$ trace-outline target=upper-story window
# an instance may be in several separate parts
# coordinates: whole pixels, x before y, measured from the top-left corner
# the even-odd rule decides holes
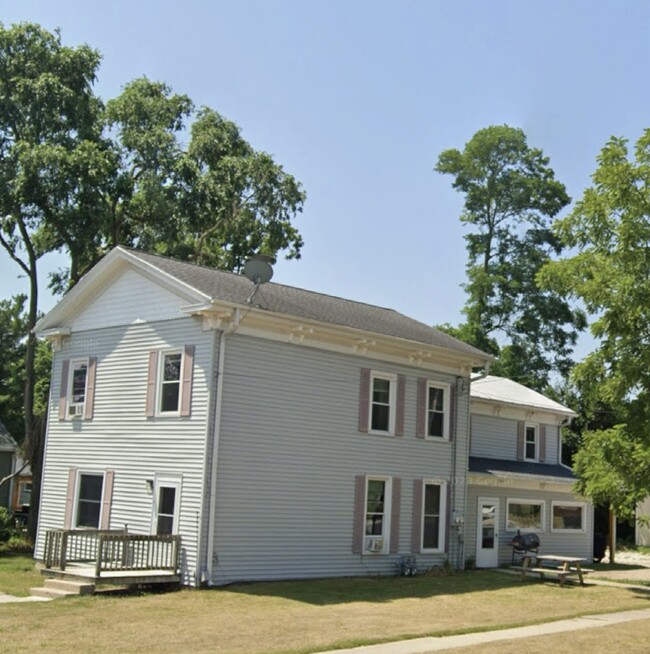
[[[86,399],[86,388],[88,373],[88,359],[74,360],[70,362],[68,397],[68,414],[70,417],[83,416]]]
[[[538,449],[539,445],[538,432],[538,426],[536,425],[526,424],[524,435],[524,460],[531,461],[538,461]]]
[[[394,375],[372,372],[370,382],[370,422],[369,429],[373,432],[379,432],[391,434],[394,433],[395,423],[395,394],[396,378]]]
[[[178,351],[176,352],[162,353],[160,360],[159,401],[159,413],[179,413],[181,390],[181,376],[182,352]]]
[[[427,423],[426,432],[427,438],[445,439],[449,439],[449,386],[445,384],[429,382],[427,388]]]
[[[161,416],[191,416],[191,405],[193,378],[194,345],[187,345],[180,349],[163,351],[153,350],[149,353],[149,370],[148,375],[145,412],[148,417]]]

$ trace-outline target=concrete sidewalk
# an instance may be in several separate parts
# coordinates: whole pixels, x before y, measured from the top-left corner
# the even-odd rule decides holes
[[[9,603],[39,602],[44,601],[50,601],[51,598],[33,597],[34,596],[23,597],[19,597],[8,595],[9,594],[0,593],[0,604]]]
[[[590,629],[609,626],[639,620],[650,619],[650,609],[641,609],[614,613],[591,615],[578,618],[557,621],[531,626],[442,637],[427,637],[374,645],[324,652],[320,654],[423,654],[454,649],[460,647],[484,644],[502,640],[518,639],[585,629]]]

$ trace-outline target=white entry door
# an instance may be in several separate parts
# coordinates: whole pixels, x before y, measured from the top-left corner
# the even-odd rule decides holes
[[[499,522],[499,500],[495,498],[478,498],[477,527],[477,539],[476,562],[477,567],[483,568],[498,567],[498,548],[499,540],[498,536]]]

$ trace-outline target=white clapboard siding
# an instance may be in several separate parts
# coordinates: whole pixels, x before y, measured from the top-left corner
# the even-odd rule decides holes
[[[155,323],[92,330],[73,334],[54,357],[46,455],[44,465],[43,490],[36,558],[42,558],[45,529],[63,528],[68,471],[71,466],[81,470],[104,472],[107,468],[115,471],[110,522],[111,528],[120,528],[126,524],[132,533],[152,533],[152,495],[146,481],[154,479],[156,474],[182,476],[179,530],[183,537],[184,576],[191,582],[197,569],[196,553],[204,476],[208,397],[207,387],[212,359],[212,333],[202,331],[200,321],[192,317]],[[165,349],[180,348],[187,344],[195,345],[191,417],[147,418],[145,412],[149,351],[155,348]],[[59,420],[57,410],[63,359],[91,356],[97,357],[94,412],[92,420]]]
[[[580,500],[571,493],[553,491],[522,489],[512,487],[506,488],[495,486],[481,486],[469,485],[468,490],[466,545],[466,557],[475,556],[477,537],[477,509],[479,497],[499,498],[499,565],[511,563],[512,549],[509,543],[516,534],[516,530],[510,531],[506,529],[507,516],[506,511],[508,498],[537,500],[545,502],[545,522],[543,531],[535,530],[541,540],[540,553],[581,557],[591,562],[593,554],[593,506],[585,502],[584,516],[585,524],[585,533],[556,532],[551,531],[551,501],[575,502]]]
[[[450,479],[454,444],[433,442],[416,438],[416,405],[417,377],[424,377],[454,383],[456,378],[407,367],[374,362],[364,358],[320,351],[306,347],[270,342],[234,334],[226,336],[225,372],[217,478],[214,581],[221,584],[236,580],[358,575],[371,572],[394,573],[399,555],[353,555],[352,546],[355,476],[361,474],[390,476],[401,479],[399,554],[410,554],[413,479]],[[404,437],[365,434],[358,431],[358,415],[360,371],[362,367],[406,376]],[[459,453],[456,470],[465,480],[467,449],[467,396],[461,398],[457,424]],[[444,561],[446,555],[417,555],[418,564],[423,568]],[[456,509],[463,511],[464,491],[455,493]]]
[[[74,318],[71,327],[74,332],[79,332],[112,326],[161,321],[182,317],[180,308],[184,303],[179,297],[135,271],[128,268],[101,290]]]

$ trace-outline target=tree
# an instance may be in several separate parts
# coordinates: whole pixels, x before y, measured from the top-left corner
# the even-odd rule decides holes
[[[599,346],[575,368],[574,377],[593,400],[614,408],[620,423],[609,429],[599,429],[585,435],[585,445],[576,460],[582,490],[594,501],[605,500],[610,502],[621,516],[633,515],[637,501],[650,492],[650,167],[650,130],[646,130],[637,143],[631,159],[626,139],[612,137],[601,151],[592,183],[569,216],[556,222],[555,229],[564,244],[572,249],[572,256],[548,264],[540,273],[540,280],[546,287],[578,297],[595,318],[590,327]]]
[[[97,113],[100,105],[92,93],[91,87],[99,61],[98,53],[85,45],[70,49],[62,45],[59,34],[52,34],[33,24],[20,24],[7,29],[0,24],[0,131],[0,244],[28,278],[29,288],[25,338],[24,393],[24,420],[25,450],[31,458],[33,477],[32,494],[33,510],[30,514],[29,535],[35,534],[40,484],[40,459],[44,443],[43,421],[34,411],[36,378],[35,373],[37,344],[33,332],[38,310],[38,261],[43,254],[60,246],[61,239],[54,229],[55,222],[63,223],[70,218],[70,208],[78,205],[71,198],[79,188],[67,175],[70,168],[83,157],[83,151],[97,136]]]
[[[485,128],[475,134],[462,151],[451,149],[440,154],[435,171],[454,176],[453,187],[466,195],[461,221],[473,229],[466,237],[468,255],[466,292],[468,297],[464,310],[467,322],[454,330],[455,335],[499,357],[493,371],[540,390],[546,387],[551,370],[566,374],[572,364],[570,357],[579,331],[585,327],[585,315],[571,307],[559,293],[540,288],[535,277],[543,265],[561,252],[561,243],[551,230],[551,220],[569,201],[564,185],[555,179],[554,174],[541,150],[529,147],[523,130],[504,125]]]

